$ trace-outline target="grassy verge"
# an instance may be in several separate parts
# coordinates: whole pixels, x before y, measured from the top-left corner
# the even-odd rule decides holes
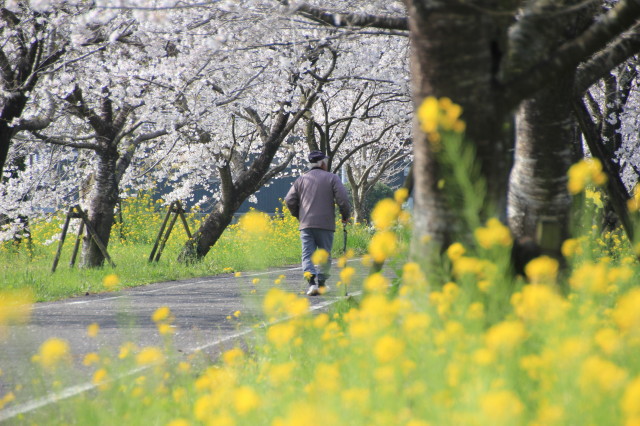
[[[90,293],[107,291],[126,286],[135,286],[155,282],[180,279],[295,264],[300,263],[300,243],[296,219],[286,213],[269,220],[267,231],[256,235],[246,233],[236,224],[229,227],[209,254],[200,262],[188,265],[177,262],[177,256],[187,238],[183,228],[178,221],[162,253],[160,261],[149,263],[148,259],[165,214],[148,196],[144,195],[123,206],[123,223],[116,224],[108,250],[117,267],[106,266],[94,269],[70,268],[69,263],[75,238],[75,234],[69,233],[65,242],[62,256],[55,273],[51,271],[63,217],[58,216],[31,224],[33,245],[6,243],[0,247],[0,290],[29,290],[36,301],[50,301]],[[349,225],[348,248],[357,253],[364,253],[371,235],[366,227]],[[341,225],[336,233],[333,256],[339,256],[343,246],[343,235]],[[198,216],[189,214],[190,230],[194,230],[199,225]],[[116,281],[104,278],[117,275],[117,285],[109,286]]]

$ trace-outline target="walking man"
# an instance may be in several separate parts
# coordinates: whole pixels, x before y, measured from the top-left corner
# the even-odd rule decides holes
[[[296,180],[285,197],[285,202],[291,214],[299,220],[299,227],[302,246],[302,268],[309,285],[307,295],[313,296],[327,292],[326,280],[329,276],[331,261],[330,255],[332,248],[335,229],[335,205],[338,205],[343,224],[348,222],[351,212],[347,191],[338,176],[328,171],[328,157],[320,151],[312,151],[308,157],[310,164],[310,170]],[[324,249],[329,255],[328,261],[318,268],[312,263],[312,256],[317,249]]]

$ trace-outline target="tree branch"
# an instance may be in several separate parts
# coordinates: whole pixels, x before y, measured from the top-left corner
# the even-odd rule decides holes
[[[574,89],[574,95],[579,97],[592,85],[598,80],[608,74],[613,68],[640,51],[640,24],[636,24],[630,31],[623,34],[603,50],[594,55],[589,61],[579,66],[575,76]]]
[[[622,0],[605,14],[578,37],[564,44],[551,55],[526,71],[517,73],[504,83],[507,106],[515,106],[522,98],[535,92],[547,81],[556,79],[564,73],[576,68],[580,63],[606,46],[609,41],[635,24],[640,16],[640,0]]]
[[[288,0],[278,0],[282,5],[289,6],[293,9],[293,12],[314,21],[335,27],[370,27],[388,30],[405,31],[409,31],[408,18],[405,16],[392,16],[365,14],[330,12],[324,9],[313,6],[306,3],[297,3],[292,6]]]

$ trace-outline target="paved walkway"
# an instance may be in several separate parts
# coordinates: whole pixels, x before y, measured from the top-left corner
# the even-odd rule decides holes
[[[17,399],[0,411],[0,422],[16,420],[14,416],[92,388],[89,371],[80,367],[84,356],[89,352],[110,353],[115,360],[119,346],[126,342],[133,342],[140,347],[163,344],[151,316],[159,307],[169,306],[175,318],[176,331],[173,337],[175,350],[187,354],[200,350],[216,355],[253,330],[253,325],[260,321],[262,297],[279,277],[281,282],[278,286],[286,290],[303,294],[306,288],[300,267],[289,267],[254,273],[246,273],[239,277],[226,275],[157,283],[115,292],[85,296],[57,302],[39,303],[34,306],[30,324],[8,327],[8,333],[0,339],[0,397],[13,390]],[[79,372],[72,380],[76,383],[41,396],[31,395],[26,391],[15,392],[16,386],[33,380],[36,370],[31,359],[42,343],[52,336],[67,340]],[[321,310],[340,299],[344,288],[336,288],[334,283],[329,294],[309,298],[313,312]],[[359,270],[353,282],[361,282],[366,272],[357,260],[349,264]],[[87,337],[87,327],[94,323],[99,324],[99,334],[94,338]],[[359,294],[359,288],[349,288],[349,294]],[[237,311],[242,312],[238,318],[232,315]],[[251,282],[256,278],[261,281],[257,284]],[[337,280],[332,278],[330,285]]]

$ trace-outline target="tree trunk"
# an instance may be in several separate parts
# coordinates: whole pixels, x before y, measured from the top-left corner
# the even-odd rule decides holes
[[[552,83],[546,88],[521,104],[517,115],[516,124],[517,139],[514,164],[510,177],[508,201],[508,214],[509,226],[516,239],[528,237],[539,243],[537,234],[539,226],[552,226],[561,232],[557,237],[557,244],[561,243],[568,235],[569,212],[571,205],[571,198],[567,189],[567,172],[572,163],[572,142],[576,140],[576,122],[571,107],[572,80],[568,78],[563,81]],[[559,252],[560,246],[545,249]]]
[[[106,248],[108,246],[111,230],[114,222],[115,210],[119,198],[118,185],[116,175],[116,165],[118,157],[117,151],[113,150],[97,152],[97,168],[94,186],[92,190],[88,214],[89,222]],[[82,253],[82,267],[97,267],[103,265],[105,258],[97,245],[89,235],[84,237]]]
[[[0,114],[0,179],[2,179],[2,174],[7,158],[13,136],[14,136],[15,130],[10,124],[15,118],[20,117],[26,105],[27,97],[21,93],[12,98],[4,99],[5,103]]]
[[[500,59],[500,50],[506,30],[506,24],[493,20],[489,15],[424,10],[425,3],[417,0],[407,0],[407,7],[409,16],[412,48],[411,68],[414,102],[417,108],[426,96],[448,97],[463,107],[463,118],[467,124],[467,138],[474,144],[482,173],[487,185],[489,206],[502,212],[506,202],[506,186],[510,164],[509,151],[511,140],[505,131],[506,115],[494,90]],[[441,175],[433,153],[417,121],[414,125],[414,228],[412,251],[414,256],[421,258],[425,249],[424,243],[430,241],[441,247],[451,243],[455,229],[456,214],[447,204],[442,190],[437,185]]]

